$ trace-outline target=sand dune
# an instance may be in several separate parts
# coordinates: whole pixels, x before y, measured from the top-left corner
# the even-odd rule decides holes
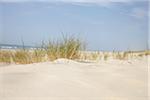
[[[0,67],[0,100],[148,100],[148,62],[146,58],[142,59],[128,60],[120,61],[122,60],[114,60],[102,61],[95,63],[82,63],[70,60],[64,59],[59,59],[53,62],[49,62],[39,63],[24,65],[7,65]]]

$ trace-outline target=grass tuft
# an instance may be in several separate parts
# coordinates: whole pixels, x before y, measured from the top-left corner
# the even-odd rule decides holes
[[[31,50],[25,49],[24,45],[24,41],[23,44],[23,49],[15,50],[9,50],[11,51],[5,50],[0,50],[0,62],[11,63],[13,62],[19,64],[28,64],[37,62],[50,61],[48,60],[52,61],[55,60],[59,58],[76,59],[77,59],[81,56],[80,55],[79,51],[81,51],[83,47],[83,46],[82,42],[78,39],[74,37],[66,37],[68,36],[64,37],[63,38],[61,41],[49,41],[49,43],[45,44],[42,43],[42,44],[41,48],[37,48],[33,50]]]
[[[76,60],[107,60],[110,58],[122,60],[124,60],[142,57],[150,55],[150,50],[144,51],[136,51],[116,52],[102,52],[96,51],[98,52],[92,52],[84,51],[85,47],[85,46],[81,40],[77,38],[73,37],[71,37],[63,36],[62,40],[56,41],[50,41],[47,43],[42,43],[42,44],[41,48],[36,48],[32,50],[26,49],[23,42],[23,49],[11,50],[0,50],[0,62],[4,63],[8,63],[25,64],[35,63],[38,62],[51,61],[55,60],[59,58],[64,58]]]
[[[50,60],[54,60],[58,58],[62,58],[73,59],[78,59],[80,55],[79,56],[79,52],[82,48],[82,44],[80,40],[73,37],[68,37],[70,38],[65,37],[61,42],[55,41],[57,42],[51,41],[49,41],[49,42],[45,49]]]
[[[18,64],[18,63],[21,64],[27,64],[32,63],[31,55],[29,51],[27,50],[18,50],[14,52],[13,57],[12,57],[14,62]]]
[[[11,63],[12,61],[12,52],[7,50],[0,50],[0,62]]]

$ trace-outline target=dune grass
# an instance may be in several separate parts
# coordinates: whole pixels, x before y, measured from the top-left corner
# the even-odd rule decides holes
[[[115,59],[124,60],[128,59],[128,55],[132,55],[132,53],[128,52],[113,52],[113,58]]]
[[[38,62],[51,61],[55,60],[59,58],[64,58],[76,60],[97,60],[95,61],[102,60],[108,60],[110,58],[122,60],[126,60],[136,58],[138,58],[150,55],[150,51],[136,52],[111,52],[113,53],[107,52],[100,52],[102,53],[97,52],[93,52],[87,53],[89,52],[84,53],[84,51],[82,52],[80,52],[80,45],[82,44],[75,45],[71,42],[67,43],[66,45],[66,43],[56,44],[55,43],[47,46],[43,48],[40,48],[32,50],[22,50],[24,49],[16,50],[0,50],[0,62],[4,63],[8,63],[25,64],[36,63]]]
[[[79,57],[79,52],[82,48],[82,44],[80,40],[73,37],[66,37],[64,38],[63,39],[63,40],[59,42],[60,41],[48,41],[50,42],[46,45],[45,50],[50,60],[54,60],[58,58],[62,58],[73,59],[78,59]]]
[[[66,37],[68,36],[64,37],[63,38],[61,41],[50,41],[47,43],[43,43],[41,47],[42,48],[37,48],[33,50],[29,50],[24,48],[24,45],[22,49],[16,50],[0,50],[0,62],[10,63],[25,64],[35,63],[36,62],[51,61],[55,60],[59,58],[76,59],[78,59],[80,56],[79,50],[80,52],[83,48],[83,43],[78,38],[72,37]]]
[[[110,58],[122,60],[128,60],[126,59],[141,57],[150,55],[150,50],[143,51],[139,51],[133,52],[135,51],[117,52],[104,52],[96,51],[98,52],[93,52],[83,51],[85,50],[85,46],[83,42],[80,39],[73,37],[62,36],[64,37],[60,40],[52,41],[47,42],[49,43],[42,43],[41,48],[36,48],[32,50],[26,49],[24,48],[24,44],[23,42],[23,47],[22,49],[12,50],[0,50],[0,62],[4,63],[8,63],[25,64],[35,63],[38,62],[51,61],[55,60],[59,58],[65,58],[75,60],[81,60],[79,59],[86,60],[107,60]]]
[[[119,51],[107,52],[96,51],[94,52],[95,51],[89,52],[87,51],[83,52],[85,51],[81,52],[81,54],[80,59],[83,60],[90,60],[99,61],[103,60],[106,61],[110,59],[126,60],[137,58],[145,57],[149,55],[150,55],[150,50],[146,50],[144,51],[131,51],[117,52]]]
[[[27,50],[16,50],[13,54],[12,59],[13,57],[13,62],[21,64],[25,64],[32,63],[32,60],[30,52]]]
[[[38,49],[34,49],[31,53],[32,62],[40,62],[47,61],[47,56],[45,55],[47,55],[45,50],[42,48],[36,48]]]
[[[9,63],[13,62],[12,61],[12,51],[4,50],[0,50],[0,62]]]

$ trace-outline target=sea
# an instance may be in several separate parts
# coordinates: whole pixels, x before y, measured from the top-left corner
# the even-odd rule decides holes
[[[8,44],[0,44],[0,49],[35,49],[40,47],[30,46],[24,46],[20,45]]]

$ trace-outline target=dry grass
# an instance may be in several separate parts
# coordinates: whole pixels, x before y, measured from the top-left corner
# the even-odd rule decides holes
[[[83,52],[85,51],[81,52],[81,56],[80,59],[83,60],[96,60],[94,61],[107,60],[112,59],[125,60],[137,58],[139,58],[150,55],[150,50],[145,50],[147,51],[133,51],[119,52],[102,52],[98,51],[94,52]]]
[[[12,51],[4,50],[0,50],[0,62],[11,63],[12,61]]]
[[[68,37],[70,38],[65,37],[61,42],[55,41],[57,42],[53,41],[51,43],[51,40],[45,48],[46,54],[47,52],[48,57],[50,60],[54,60],[58,58],[62,58],[73,59],[78,59],[80,55],[79,56],[79,51],[81,50],[83,45],[82,44],[80,40],[73,37]]]
[[[7,63],[25,64],[40,62],[48,61],[52,61],[59,58],[63,58],[79,60],[97,60],[95,61],[104,60],[108,60],[110,58],[122,60],[132,59],[134,58],[138,58],[150,55],[150,51],[130,52],[132,51],[124,52],[89,52],[80,52],[81,44],[74,44],[75,40],[74,40],[70,42],[66,42],[59,44],[55,44],[55,43],[50,45],[50,44],[44,48],[32,50],[31,51],[22,49],[20,50],[0,50],[0,62]]]
[[[52,61],[59,58],[76,59],[78,59],[80,57],[80,53],[79,52],[83,47],[83,45],[80,40],[74,37],[63,37],[62,41],[49,41],[49,43],[42,44],[42,46],[43,47],[32,50],[25,49],[23,45],[23,49],[17,50],[9,50],[11,51],[5,50],[0,50],[0,62],[10,63],[25,64],[33,63],[37,62],[50,61],[48,60]]]
[[[95,52],[82,51],[84,52],[81,51],[84,50],[84,45],[82,41],[77,38],[73,37],[64,37],[64,35],[61,41],[50,41],[47,43],[42,43],[42,44],[41,48],[37,48],[33,50],[29,50],[24,48],[24,44],[23,47],[23,49],[15,50],[0,50],[0,62],[10,63],[25,64],[34,63],[38,62],[51,61],[55,60],[59,58],[64,58],[76,60],[97,60],[95,61],[103,60],[107,60],[110,58],[122,60],[125,60],[133,58],[141,57],[150,55],[150,50],[144,51],[140,51],[132,52],[134,51],[120,52],[101,52],[99,51]]]
[[[104,53],[104,60],[107,60],[109,56],[109,54],[108,53]]]
[[[27,50],[18,50],[14,52],[12,58],[13,58],[13,62],[21,64],[25,64],[32,63],[32,58],[30,52]]]
[[[115,59],[124,60],[128,59],[128,55],[133,55],[131,53],[127,52],[113,52],[113,58]]]
[[[47,56],[45,55],[47,55],[45,50],[41,48],[38,48],[32,51],[34,52],[30,53],[32,54],[32,62],[42,62],[47,61]]]

